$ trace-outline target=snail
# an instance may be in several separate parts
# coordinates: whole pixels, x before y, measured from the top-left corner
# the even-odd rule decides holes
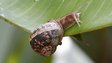
[[[67,15],[59,19],[55,20],[50,20],[46,23],[40,26],[31,34],[30,39],[30,44],[33,50],[43,56],[49,56],[53,54],[56,50],[57,46],[62,44],[62,42],[61,42],[64,32],[64,30],[68,28],[73,25],[73,24],[77,22],[77,23],[80,27],[80,23],[79,25],[80,21],[79,19],[80,13],[76,13],[74,12],[72,13]]]

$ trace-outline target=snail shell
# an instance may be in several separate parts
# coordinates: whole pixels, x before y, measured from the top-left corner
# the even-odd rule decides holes
[[[58,45],[61,45],[61,41],[64,33],[64,30],[73,25],[75,22],[79,25],[80,20],[79,19],[79,14],[81,13],[72,13],[68,15],[61,18],[62,19],[55,20],[51,20],[47,23],[46,23],[39,27],[31,34],[30,39],[30,43],[33,50],[38,53],[44,56],[49,56],[54,53]]]
[[[63,28],[62,28],[60,24],[59,26],[59,23],[57,21],[53,20],[49,21],[51,22],[46,23],[43,25],[37,28],[32,34],[30,38],[31,38],[30,41],[30,43],[32,47],[35,52],[39,53],[44,56],[49,56],[55,52],[57,46],[61,44],[61,42],[63,35]]]

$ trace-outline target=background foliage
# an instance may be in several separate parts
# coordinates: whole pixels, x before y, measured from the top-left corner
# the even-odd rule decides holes
[[[29,39],[29,35],[34,29],[48,21],[50,19],[57,19],[62,17],[63,16],[72,12],[80,12],[81,14],[80,21],[81,19],[81,26],[79,27],[76,25],[73,26],[65,31],[65,36],[78,34],[83,33],[85,34],[83,34],[80,35],[82,40],[82,42],[78,42],[78,45],[81,46],[82,49],[86,51],[88,55],[93,58],[95,62],[100,63],[104,63],[108,62],[111,63],[112,54],[110,52],[112,51],[111,48],[112,47],[111,42],[112,42],[111,38],[112,32],[111,27],[110,28],[106,28],[98,31],[90,32],[88,31],[91,31],[100,29],[106,27],[112,26],[112,6],[112,0],[0,0],[0,36],[0,51],[1,49],[0,56],[0,63],[31,63],[38,62],[40,63],[51,62],[51,57],[45,58],[34,54],[33,50],[32,52],[31,50],[28,39]],[[14,25],[14,27],[8,24],[9,23],[13,25]],[[84,33],[84,32],[88,32],[90,33]],[[24,32],[27,31],[28,33]],[[86,44],[86,45],[83,44],[87,43]],[[4,22],[5,20],[6,22]],[[6,23],[7,21],[8,23]],[[88,45],[89,43],[89,47]],[[23,30],[25,31],[22,31]]]

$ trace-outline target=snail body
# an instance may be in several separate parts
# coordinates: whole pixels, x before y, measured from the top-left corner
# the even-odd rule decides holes
[[[51,20],[48,22],[39,27],[31,34],[30,39],[30,44],[33,50],[38,53],[42,55],[43,56],[49,56],[55,52],[58,45],[61,45],[61,41],[64,33],[64,30],[72,25],[74,25],[72,24],[76,22],[74,21],[78,21],[79,23],[78,19],[79,21],[79,13],[73,13],[71,14],[70,14],[66,16],[65,15],[62,19],[56,20]]]
[[[37,28],[37,30],[35,30],[31,36],[31,38],[30,43],[32,47],[35,52],[39,53],[44,56],[49,56],[55,52],[56,48],[60,43],[61,45],[61,41],[63,36],[63,29],[59,24],[59,23],[54,20],[52,20],[47,23]]]

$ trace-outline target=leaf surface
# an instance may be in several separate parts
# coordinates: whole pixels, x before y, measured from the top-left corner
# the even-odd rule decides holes
[[[66,30],[64,35],[66,36],[68,35],[72,35],[82,33],[99,29],[110,26],[112,26],[112,6],[111,8],[112,4],[112,0],[0,0],[0,17],[4,19],[8,22],[22,29],[31,33],[34,30],[39,26],[47,22],[48,20],[53,19],[57,19],[63,17],[63,16],[72,12],[80,12],[81,14],[80,18],[81,22],[80,27],[77,25],[75,25]]]

